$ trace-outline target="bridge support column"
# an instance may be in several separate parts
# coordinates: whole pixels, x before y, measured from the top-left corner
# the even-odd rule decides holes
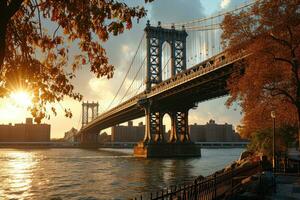
[[[169,142],[174,143],[176,143],[178,141],[177,128],[176,112],[170,112],[169,116],[171,117],[171,132],[169,140]]]
[[[201,156],[201,149],[200,145],[195,144],[190,141],[188,122],[188,109],[181,109],[180,111],[176,111],[168,112],[171,118],[172,124],[171,134],[169,142],[164,142],[163,132],[162,118],[165,112],[159,111],[155,111],[151,110],[151,106],[146,106],[145,110],[146,114],[146,122],[145,137],[144,141],[137,144],[134,148],[134,156],[139,157],[188,157]],[[146,105],[152,105],[151,104]]]
[[[179,136],[180,134],[180,139],[179,137],[180,142],[190,142],[189,130],[188,123],[188,110],[184,110],[186,111],[177,112],[177,116],[176,114],[177,120],[177,130]]]
[[[170,141],[171,143],[178,142],[190,142],[189,128],[188,123],[188,109],[181,111],[175,111],[171,112],[171,132]]]
[[[163,123],[163,118],[162,118],[163,116],[161,112],[156,112],[156,124],[155,135],[154,142],[158,143],[160,142],[164,142],[164,131],[162,121]]]
[[[163,142],[164,140],[163,134],[162,117],[162,113],[160,112],[156,112],[151,110],[150,106],[145,108],[146,124],[145,130],[144,143],[159,142]]]
[[[150,107],[146,107],[148,108],[145,108],[145,130],[144,143],[152,142],[152,138],[153,124],[151,124],[152,120],[151,112]]]
[[[81,134],[78,142],[79,142],[81,147],[88,148],[93,148],[98,147],[98,134],[96,133],[85,133]]]

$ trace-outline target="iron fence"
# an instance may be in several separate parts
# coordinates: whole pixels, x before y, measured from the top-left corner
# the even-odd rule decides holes
[[[216,173],[199,180],[196,179],[194,182],[184,185],[174,186],[167,188],[155,193],[151,193],[146,196],[142,196],[134,198],[134,200],[150,199],[151,200],[207,200],[220,199],[232,195],[235,191],[239,189],[242,184],[242,180],[260,171],[260,165],[258,161],[257,163],[249,164],[249,163],[244,166],[239,167],[220,173]]]
[[[295,174],[300,175],[300,159],[295,157],[296,158],[290,157],[286,154],[288,153],[282,152],[281,152],[276,155],[276,165],[274,172],[277,173],[291,174]]]

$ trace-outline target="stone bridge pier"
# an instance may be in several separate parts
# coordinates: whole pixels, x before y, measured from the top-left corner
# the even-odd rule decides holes
[[[88,147],[93,148],[99,146],[98,141],[98,136],[99,134],[95,132],[96,133],[92,132],[94,133],[85,133],[81,134],[76,137],[76,142],[82,147]]]
[[[146,124],[144,140],[143,142],[148,143],[167,143],[165,142],[172,143],[191,143],[190,139],[188,123],[188,110],[190,109],[186,109],[171,111],[164,112],[162,111],[153,111],[152,112],[150,108],[145,108]],[[163,122],[163,118],[165,114],[169,114],[171,118],[171,133],[169,138],[164,138]]]

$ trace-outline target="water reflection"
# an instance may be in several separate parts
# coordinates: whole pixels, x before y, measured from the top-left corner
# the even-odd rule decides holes
[[[29,196],[29,190],[32,185],[32,181],[33,171],[37,163],[34,157],[33,153],[29,152],[13,151],[8,151],[5,157],[5,161],[1,163],[1,167],[3,172],[1,174],[1,179],[0,197],[11,199],[22,199]],[[4,188],[8,188],[5,191]]]
[[[155,192],[160,189],[171,185],[178,184],[191,180],[198,175],[206,175],[220,168],[238,157],[242,149],[226,150],[204,150],[202,158],[182,159],[143,159],[132,157],[132,150],[121,150],[115,151],[72,149],[49,149],[23,150],[0,149],[0,199],[127,199],[151,192]]]

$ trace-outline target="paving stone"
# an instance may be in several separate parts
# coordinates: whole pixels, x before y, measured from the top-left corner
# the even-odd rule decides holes
[[[300,187],[295,187],[294,185],[293,190],[292,192],[295,193],[300,193]]]

